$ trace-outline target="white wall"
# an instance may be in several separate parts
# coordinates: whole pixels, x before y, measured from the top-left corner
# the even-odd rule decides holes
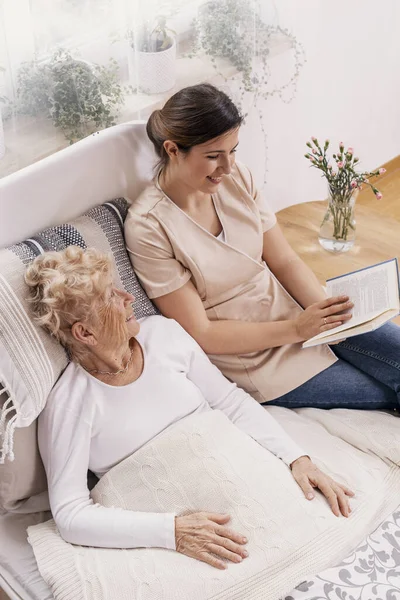
[[[268,136],[268,163],[267,182],[263,190],[276,211],[290,205],[326,197],[325,180],[320,178],[320,172],[309,167],[304,155],[306,149],[305,142],[313,135],[323,140],[328,137],[336,146],[341,139],[346,145],[353,146],[364,170],[372,169],[400,154],[400,0],[278,0],[279,24],[287,28],[297,36],[305,48],[307,61],[300,73],[297,96],[290,104],[285,104],[276,97],[263,102],[262,109]],[[258,182],[263,183],[265,154],[257,116],[253,111],[247,125],[243,128],[239,158],[251,166]],[[291,52],[286,52],[271,59],[271,68],[282,76],[291,71],[292,63]]]

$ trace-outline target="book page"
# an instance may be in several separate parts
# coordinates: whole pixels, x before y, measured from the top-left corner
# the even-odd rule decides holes
[[[385,313],[384,321],[392,318],[398,314],[400,309],[399,292],[399,284],[397,266],[397,261],[394,259],[389,261],[332,279],[327,281],[327,292],[329,297],[347,295],[355,305],[351,311],[353,315],[350,320],[339,326],[310,338],[307,342],[321,340],[329,336],[330,340],[334,335],[337,340],[347,335],[337,335],[342,332],[368,322]]]
[[[305,342],[304,341],[303,347],[309,347],[323,343],[330,343],[339,341],[344,338],[349,338],[353,336],[360,335],[375,330],[390,320],[398,315],[398,311],[396,310],[385,311],[385,312],[372,320],[355,326],[348,329],[342,334],[338,334],[338,328],[335,328],[328,333],[328,335],[320,336],[316,336]]]
[[[360,323],[370,320],[388,310],[398,308],[399,304],[399,295],[397,279],[397,269],[396,260],[385,263],[340,277],[328,281],[327,286],[328,296],[348,295],[354,304],[352,311],[353,317],[346,325],[352,327]]]

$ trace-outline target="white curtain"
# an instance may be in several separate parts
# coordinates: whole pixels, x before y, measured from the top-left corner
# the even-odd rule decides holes
[[[0,0],[0,176],[4,176],[40,159],[97,130],[130,119],[145,118],[179,88],[205,81],[209,81],[225,88],[246,114],[258,114],[262,128],[261,102],[276,94],[284,101],[291,101],[303,59],[301,44],[288,32],[280,27],[275,2],[268,0]],[[290,68],[284,72],[274,72],[272,56],[283,52],[290,54]]]

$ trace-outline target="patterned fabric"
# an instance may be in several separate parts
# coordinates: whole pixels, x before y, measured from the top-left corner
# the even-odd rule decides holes
[[[400,596],[400,508],[383,522],[377,530],[358,545],[354,552],[335,567],[327,569],[318,575],[299,584],[291,593],[280,600],[398,600]]]
[[[29,309],[28,291],[23,278],[26,267],[37,255],[49,250],[61,250],[71,245],[77,245],[83,248],[94,247],[113,256],[115,269],[115,285],[124,288],[135,296],[134,310],[137,318],[157,314],[157,310],[145,294],[132,269],[123,238],[123,226],[129,205],[123,197],[93,208],[73,222],[50,228],[25,241],[0,251],[0,393],[9,396],[0,413],[0,463],[4,463],[5,457],[13,458],[13,434],[15,427],[27,427],[34,421],[44,406],[51,388],[68,362],[64,349],[50,336],[32,322]]]
[[[383,516],[390,514],[398,507],[400,492],[400,446],[392,443],[399,433],[399,418],[379,412],[302,409],[298,412],[274,407],[273,414],[298,444],[304,448],[327,473],[353,488],[357,495],[351,501],[352,513],[349,519],[334,516],[325,498],[319,493],[312,502],[307,501],[285,464],[232,424],[222,412],[216,410],[194,414],[176,423],[105,474],[91,492],[95,503],[132,510],[181,514],[201,510],[231,515],[229,527],[247,536],[249,556],[239,564],[229,564],[226,571],[215,569],[174,551],[157,548],[123,550],[85,547],[69,544],[62,539],[53,520],[27,529],[42,578],[51,586],[55,600],[70,600],[70,590],[74,589],[74,600],[103,600],[116,597],[120,600],[236,600],[276,600],[302,582],[311,573],[318,573],[343,560],[356,545],[378,526]],[[352,596],[343,595],[341,600],[352,600]],[[367,593],[361,600],[371,600]]]
[[[138,318],[158,314],[157,310],[147,297],[133,272],[130,261],[127,255],[123,235],[123,226],[128,210],[128,203],[124,198],[120,198],[93,208],[84,215],[89,218],[101,228],[108,240],[123,287],[135,296],[135,313]],[[56,227],[49,228],[24,242],[12,246],[8,249],[15,253],[26,266],[37,256],[46,251],[60,251],[71,245],[75,245],[84,248],[88,246],[83,236],[74,224],[64,224]],[[76,223],[79,227],[79,218]]]

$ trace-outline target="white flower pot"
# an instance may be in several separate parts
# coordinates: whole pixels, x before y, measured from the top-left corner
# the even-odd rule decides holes
[[[174,87],[176,80],[176,44],[174,39],[172,46],[166,50],[158,52],[137,52],[136,60],[137,68],[137,80],[139,89],[145,93],[150,94],[159,94],[167,91]]]
[[[2,119],[1,110],[1,106],[0,109],[0,160],[4,157],[5,153],[5,147],[4,132]]]

